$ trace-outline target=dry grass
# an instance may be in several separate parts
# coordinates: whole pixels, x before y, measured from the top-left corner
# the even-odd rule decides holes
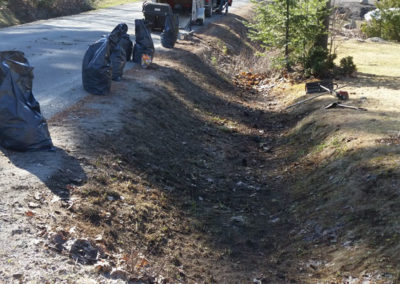
[[[400,77],[400,57],[398,56],[400,53],[400,44],[387,42],[381,43],[377,43],[365,41],[361,41],[354,39],[343,41],[339,44],[338,52],[339,59],[346,56],[353,56],[359,72],[371,74],[395,77]]]
[[[94,3],[96,3],[96,8],[101,9],[99,8],[104,8],[111,7],[124,4],[130,3],[139,2],[139,0],[98,0]]]
[[[324,106],[337,100],[329,95],[320,97],[291,110],[287,114],[301,118],[296,125],[287,132],[285,149],[290,149],[291,144],[296,167],[289,167],[291,176],[296,171],[298,176],[292,186],[292,196],[297,204],[295,211],[298,216],[307,216],[307,222],[314,222],[330,230],[336,226],[343,226],[338,232],[339,239],[329,245],[313,250],[312,256],[326,261],[324,269],[317,269],[321,276],[314,279],[330,281],[335,278],[342,281],[351,277],[366,280],[365,275],[373,275],[377,271],[383,271],[398,281],[399,273],[397,246],[396,241],[398,237],[397,226],[400,213],[394,205],[400,202],[398,187],[400,152],[397,141],[400,128],[400,61],[399,56],[400,44],[361,42],[354,40],[344,41],[339,50],[339,58],[352,55],[359,71],[356,78],[346,78],[337,82],[350,94],[350,99],[346,104],[367,108],[367,112],[344,109],[335,109],[325,110]],[[305,98],[303,83],[281,89],[286,105]]]

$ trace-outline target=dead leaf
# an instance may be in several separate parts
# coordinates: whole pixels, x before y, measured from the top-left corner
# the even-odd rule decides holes
[[[136,266],[136,269],[140,269],[145,267],[149,265],[149,263],[147,259],[143,258],[142,258]]]
[[[35,214],[31,211],[27,211],[26,210],[25,215],[29,217],[33,217]]]

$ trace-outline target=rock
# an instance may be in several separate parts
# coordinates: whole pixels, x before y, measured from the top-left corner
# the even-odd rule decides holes
[[[125,279],[127,278],[127,274],[128,274],[126,271],[121,268],[116,268],[112,269],[112,270],[110,274],[111,278],[116,279]]]
[[[34,199],[36,200],[40,200],[41,198],[41,194],[38,192],[37,191],[34,195]]]
[[[19,235],[23,233],[23,230],[21,229],[14,229],[16,230],[12,230],[11,234],[13,235],[11,236],[18,235]]]
[[[268,283],[267,279],[261,276],[261,277],[254,278],[253,281],[254,284],[263,284]]]
[[[56,250],[61,252],[64,248],[64,244],[66,243],[68,235],[69,234],[64,231],[59,231],[59,232],[51,236],[50,241],[51,244],[55,246],[51,248],[57,249]]]
[[[244,216],[233,216],[233,218],[232,216],[230,220],[231,222],[232,223],[242,225],[244,225],[246,223],[245,218]]]
[[[356,21],[353,19],[351,19],[350,25],[350,29],[356,29],[357,27]]]
[[[383,39],[378,37],[371,37],[373,38],[368,38],[367,41],[371,42],[375,42],[382,43],[387,42]]]
[[[269,222],[273,223],[277,223],[281,220],[279,219],[281,218],[277,217],[273,219]]]
[[[346,29],[353,29],[357,28],[356,22],[353,18],[350,23],[344,25],[343,27]]]
[[[23,274],[21,273],[14,273],[13,276],[13,278],[17,279],[21,279],[23,276]]]
[[[34,209],[34,208],[38,208],[41,206],[38,204],[33,202],[29,202],[28,205],[28,207]]]
[[[70,257],[82,264],[91,264],[96,263],[98,259],[99,249],[95,246],[88,240],[84,239],[77,239],[72,245],[70,251]]]
[[[368,5],[369,4],[368,0],[360,0],[360,4],[363,5]]]
[[[111,266],[108,262],[104,261],[99,263],[95,265],[95,271],[98,273],[108,273],[112,271],[112,267]]]
[[[79,284],[96,284],[99,282],[92,279],[86,278],[81,278],[79,279],[78,279],[76,283]]]
[[[100,234],[95,237],[95,241],[102,241],[103,240],[103,236]]]

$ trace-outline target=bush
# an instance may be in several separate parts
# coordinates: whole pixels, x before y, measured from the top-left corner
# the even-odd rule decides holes
[[[345,57],[340,60],[340,71],[341,75],[347,76],[351,76],[353,73],[357,71],[356,65],[354,64],[352,55],[347,57]]]
[[[400,0],[382,0],[376,4],[379,11],[376,17],[372,18],[372,20],[367,23],[364,23],[361,28],[362,32],[368,37],[380,37],[384,39],[389,40],[400,41],[400,29],[399,31],[400,23]]]
[[[366,35],[368,37],[381,37],[381,23],[375,19],[374,19],[369,23],[366,22],[362,23],[361,28],[362,33]]]
[[[304,65],[305,75],[312,75],[318,78],[324,78],[331,77],[334,73],[335,66],[334,61],[337,57],[336,54],[331,54],[325,49],[321,47],[318,46],[311,48],[305,60]]]

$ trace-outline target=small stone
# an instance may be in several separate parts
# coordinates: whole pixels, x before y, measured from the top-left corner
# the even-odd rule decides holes
[[[38,208],[41,206],[38,204],[33,202],[29,202],[28,205],[29,208]]]
[[[21,229],[15,229],[17,230],[12,230],[12,234],[11,232],[12,236],[22,234],[23,232],[23,230]]]
[[[106,261],[96,264],[95,269],[96,272],[99,273],[109,273],[112,269],[111,265],[107,262]]]
[[[232,222],[230,223],[234,223],[238,224],[243,225],[245,224],[245,218],[242,216],[234,216],[232,217],[231,217],[230,221]]]
[[[23,274],[21,273],[15,273],[14,275],[13,273],[13,278],[17,279],[21,279],[23,276]]]
[[[273,219],[269,222],[274,223],[278,223],[280,220],[280,218],[278,217]]]
[[[40,200],[41,198],[41,194],[37,192],[34,194],[34,199],[36,200]]]
[[[96,284],[99,282],[92,279],[86,278],[81,278],[79,279],[78,279],[76,283],[83,284]]]
[[[112,269],[112,270],[110,274],[111,278],[116,279],[126,279],[127,277],[127,272],[124,270],[120,268],[116,268]]]

